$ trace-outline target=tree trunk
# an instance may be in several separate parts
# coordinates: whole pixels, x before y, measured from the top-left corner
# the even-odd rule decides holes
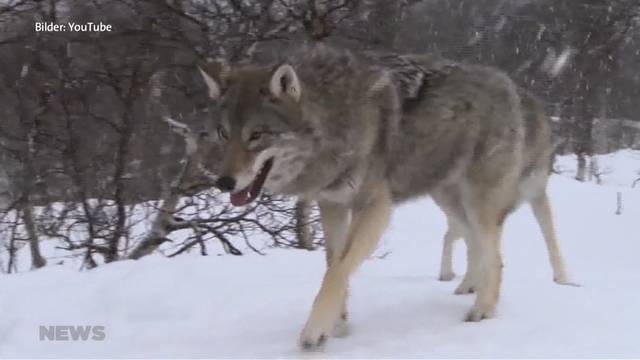
[[[310,250],[314,249],[313,242],[313,230],[311,226],[311,204],[307,201],[301,201],[303,200],[297,202],[295,210],[296,231],[297,243],[300,248]]]
[[[16,269],[15,263],[16,245],[15,247],[16,238],[16,234],[18,223],[17,225],[19,213],[18,215],[16,212],[16,217],[15,222],[12,227],[11,234],[11,236],[8,250],[9,256],[7,268],[7,273],[11,275],[12,271]]]
[[[578,156],[577,161],[577,167],[576,180],[583,182],[585,182],[587,177],[587,162],[585,153],[580,153],[576,156]]]
[[[32,267],[36,269],[46,266],[46,260],[41,254],[39,243],[39,239],[33,217],[32,209],[28,204],[22,208],[22,216],[25,224],[25,228],[28,236],[32,260]]]
[[[595,156],[591,156],[589,159],[589,172],[588,181],[592,181],[595,179],[596,182],[599,186],[601,183],[601,179],[599,166],[597,158]]]

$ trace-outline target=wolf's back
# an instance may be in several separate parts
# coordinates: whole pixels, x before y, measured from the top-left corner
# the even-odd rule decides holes
[[[375,59],[391,70],[395,82],[405,106],[410,105],[414,101],[420,101],[420,93],[428,84],[440,77],[446,76],[459,65],[457,63],[428,54],[409,55],[384,54],[379,56]],[[517,91],[520,101],[525,128],[525,144],[524,150],[525,176],[528,171],[551,168],[553,147],[552,143],[550,121],[540,100],[528,90],[518,86]]]
[[[390,72],[402,97],[402,115],[397,140],[389,157],[389,175],[394,201],[399,202],[429,193],[446,183],[465,181],[485,183],[489,187],[511,172],[520,172],[522,165],[525,128],[520,99],[515,85],[508,76],[494,68],[453,62],[426,55],[385,55],[375,59]]]

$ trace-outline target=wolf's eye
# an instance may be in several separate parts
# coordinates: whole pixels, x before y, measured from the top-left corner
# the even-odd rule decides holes
[[[256,141],[260,139],[262,137],[263,133],[264,132],[255,131],[250,134],[249,139],[250,143],[252,141]]]
[[[228,139],[228,135],[224,127],[220,125],[217,129],[217,133],[219,137],[220,138],[226,140]]]

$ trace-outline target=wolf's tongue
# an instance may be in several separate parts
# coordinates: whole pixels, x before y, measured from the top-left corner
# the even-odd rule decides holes
[[[262,168],[256,177],[250,185],[243,189],[235,193],[230,194],[230,202],[235,206],[243,206],[248,204],[255,200],[259,196],[265,181],[271,168],[273,164],[273,158],[271,158],[265,162]]]
[[[249,202],[250,198],[249,192],[250,188],[251,187],[247,187],[247,188],[235,193],[231,193],[230,196],[230,202],[235,206],[243,206],[245,205]]]

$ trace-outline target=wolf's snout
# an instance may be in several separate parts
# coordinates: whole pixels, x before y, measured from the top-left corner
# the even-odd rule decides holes
[[[236,185],[236,181],[233,177],[227,176],[223,176],[218,179],[216,183],[216,187],[220,189],[222,191],[228,192],[234,190],[234,189]]]

